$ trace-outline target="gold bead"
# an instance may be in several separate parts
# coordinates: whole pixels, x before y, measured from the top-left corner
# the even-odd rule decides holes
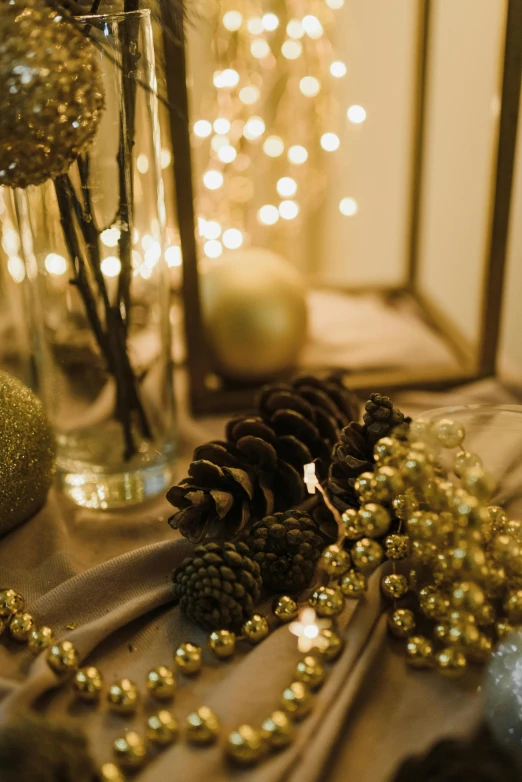
[[[433,446],[436,442],[434,422],[422,417],[411,421],[408,433],[408,438],[411,443],[421,444]]]
[[[25,607],[25,602],[22,596],[13,589],[2,589],[0,592],[0,617],[4,619],[9,619],[15,614],[23,611]]]
[[[218,736],[220,731],[220,724],[218,719],[214,712],[207,706],[202,706],[195,711],[191,713],[187,716],[186,723],[186,738],[189,743],[204,745],[214,743]]]
[[[514,537],[505,533],[500,534],[495,536],[492,541],[492,554],[496,562],[509,568],[511,561],[519,556],[521,549]]]
[[[236,637],[233,632],[225,629],[226,630],[217,630],[212,632],[209,637],[209,645],[214,654],[220,659],[225,659],[231,657],[235,651]]]
[[[365,537],[355,543],[351,552],[354,566],[365,573],[369,573],[376,569],[381,563],[384,557],[384,553],[382,547],[378,542],[367,537]]]
[[[488,510],[491,528],[493,535],[499,534],[503,532],[508,521],[508,517],[507,514],[503,508],[499,506],[492,506],[488,506]]]
[[[159,700],[168,700],[172,698],[176,689],[176,681],[174,672],[169,668],[165,666],[158,666],[147,673],[146,684],[147,689],[150,695]]]
[[[343,649],[343,642],[340,636],[333,630],[329,628],[324,628],[319,631],[319,635],[317,637],[317,649],[323,658],[327,661],[331,661],[335,659]]]
[[[282,710],[278,710],[273,712],[271,716],[265,719],[262,723],[261,730],[271,749],[277,750],[287,746],[292,741],[294,734],[294,729],[293,724],[286,713]]]
[[[293,683],[283,691],[281,703],[283,710],[287,712],[293,719],[300,719],[306,716],[313,706],[312,697],[309,688],[303,682],[298,681]]]
[[[98,774],[99,778],[99,782],[125,782],[125,778],[119,768],[115,764],[111,763],[104,763],[100,769]]]
[[[372,500],[375,486],[374,475],[372,472],[364,472],[359,475],[354,484],[354,488],[358,496],[361,503]]]
[[[504,609],[510,623],[517,624],[522,623],[522,589],[517,589],[513,590],[509,590],[504,601]]]
[[[396,609],[388,615],[388,625],[391,632],[395,637],[402,638],[406,638],[414,632],[416,624],[414,615],[412,611],[408,609]]]
[[[396,462],[405,452],[405,448],[403,444],[395,438],[389,437],[382,437],[376,444],[373,451],[375,460],[379,465]]]
[[[96,667],[91,666],[81,668],[76,672],[72,682],[73,689],[78,698],[87,702],[93,702],[98,700],[104,684],[102,675]]]
[[[462,619],[454,618],[450,615],[450,619],[445,640],[448,645],[463,648],[474,646],[478,643],[480,634],[478,629],[475,623],[463,617]]]
[[[399,599],[407,593],[409,589],[408,581],[404,575],[392,573],[383,577],[381,581],[381,588],[384,595],[390,599]]]
[[[314,591],[309,601],[310,605],[314,608],[319,616],[325,617],[329,617],[337,615],[343,610],[344,604],[344,600],[343,595],[340,589],[336,588],[321,586]]]
[[[401,474],[406,484],[415,487],[421,487],[423,483],[431,473],[431,466],[426,455],[418,450],[410,450],[407,454],[405,459],[401,467]]]
[[[486,663],[491,656],[493,645],[491,639],[483,633],[479,633],[478,639],[466,649],[466,655],[471,662],[482,664]]]
[[[54,641],[54,635],[52,629],[46,626],[42,626],[33,629],[29,634],[28,643],[28,647],[35,656],[46,649],[49,648]]]
[[[388,465],[377,468],[374,474],[374,482],[373,497],[379,502],[390,502],[396,497],[402,494],[405,490],[403,479],[399,471],[395,468]]]
[[[427,637],[420,636],[411,636],[407,638],[406,655],[406,660],[412,667],[419,668],[426,668],[434,666],[434,648],[432,643]]]
[[[449,626],[448,622],[438,622],[433,629],[433,634],[436,639],[441,643],[446,644],[448,640]]]
[[[28,641],[30,633],[36,626],[34,619],[31,614],[25,612],[14,614],[12,617],[9,624],[9,629],[11,637],[18,642],[24,642]]]
[[[469,543],[463,541],[448,550],[448,554],[450,565],[456,575],[460,573],[461,577],[473,579],[474,576],[480,576],[482,569],[486,563],[485,555],[481,546],[474,543]]]
[[[432,542],[424,540],[413,540],[411,547],[411,558],[414,564],[417,565],[433,566],[437,562],[438,552],[437,546]]]
[[[419,503],[414,494],[408,493],[410,494],[402,494],[398,496],[393,500],[392,505],[396,517],[404,521],[415,512],[419,509]]]
[[[491,604],[486,602],[481,606],[479,608],[475,609],[473,613],[477,624],[482,627],[486,627],[492,625],[495,620],[495,610]]]
[[[47,663],[55,673],[59,675],[70,674],[78,667],[78,653],[76,648],[72,642],[65,640],[55,643],[49,647],[47,655]]]
[[[147,721],[146,737],[152,743],[159,746],[165,746],[170,744],[176,739],[178,732],[178,725],[177,721],[170,711],[166,710],[162,710],[150,716]]]
[[[462,485],[471,495],[482,501],[488,500],[494,492],[496,487],[496,483],[492,475],[486,472],[480,467],[474,467],[467,470],[462,477]]]
[[[479,585],[472,581],[463,581],[454,583],[450,591],[450,601],[453,607],[460,608],[473,613],[479,609],[484,605],[486,600],[484,591]]]
[[[440,674],[448,678],[459,678],[467,671],[467,663],[465,655],[459,650],[453,647],[443,649],[436,653],[435,658],[436,667]]]
[[[180,645],[176,650],[174,654],[174,661],[179,671],[186,675],[192,675],[200,672],[202,664],[202,648],[189,642],[188,642]]]
[[[342,548],[336,544],[334,544],[327,547],[322,553],[320,560],[320,567],[329,575],[335,577],[339,576],[346,572],[350,567],[351,563],[350,555]]]
[[[111,685],[108,692],[107,697],[109,705],[112,711],[122,714],[133,713],[136,709],[140,698],[140,694],[138,686],[128,678],[124,678]]]
[[[341,578],[340,586],[342,593],[347,597],[351,599],[359,599],[366,592],[367,586],[367,580],[364,574],[355,570],[350,570]]]
[[[391,560],[401,560],[406,558],[410,555],[411,547],[411,541],[407,535],[397,534],[391,534],[385,538],[384,544],[386,557]]]
[[[298,607],[296,601],[290,597],[285,595],[275,599],[273,606],[273,612],[280,622],[285,623],[295,620],[298,615]]]
[[[499,639],[501,639],[510,634],[515,630],[515,626],[511,624],[507,621],[503,619],[504,620],[498,620],[495,624],[495,630],[497,635]]]
[[[464,439],[465,433],[464,429],[462,425],[450,419],[442,419],[439,421],[435,422],[434,427],[435,434],[438,441],[444,448],[450,449],[455,448],[461,445]]]
[[[241,765],[252,765],[258,762],[266,753],[268,748],[267,741],[261,731],[255,729],[248,725],[241,725],[228,736],[225,750],[228,758]]]
[[[453,469],[457,477],[461,478],[466,471],[472,468],[482,468],[482,459],[476,454],[468,451],[462,450],[455,455],[453,463]]]
[[[254,645],[259,643],[269,635],[270,631],[269,624],[266,617],[259,613],[255,613],[245,622],[242,628],[242,632],[250,643]]]
[[[322,662],[316,657],[312,655],[307,655],[297,663],[295,671],[295,677],[297,681],[301,681],[307,685],[313,690],[321,686],[325,677],[325,670]]]
[[[439,517],[436,513],[420,510],[413,513],[407,520],[407,530],[409,535],[415,540],[435,542],[438,536],[437,532],[437,528],[439,524]]]
[[[422,611],[428,618],[441,621],[446,618],[449,608],[449,600],[441,591],[436,589],[432,586],[425,586],[419,592],[419,604]]]
[[[488,561],[482,581],[483,587],[488,597],[497,598],[502,596],[505,591],[507,583],[507,576],[504,568]]]
[[[364,532],[362,528],[360,518],[357,510],[349,508],[342,515],[343,531],[346,538],[350,540],[356,540],[364,536]]]
[[[144,763],[146,759],[147,751],[145,743],[142,737],[134,731],[128,731],[125,735],[116,739],[113,744],[114,754],[122,768],[135,769],[141,767]]]
[[[365,536],[372,538],[380,537],[388,532],[391,522],[391,517],[387,510],[381,505],[374,503],[367,503],[360,508],[359,515],[361,526],[363,528]]]

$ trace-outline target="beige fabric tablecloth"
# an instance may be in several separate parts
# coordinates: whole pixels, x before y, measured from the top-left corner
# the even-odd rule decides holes
[[[346,645],[341,657],[330,667],[327,681],[317,695],[313,714],[299,725],[293,746],[250,771],[232,770],[223,757],[222,743],[227,733],[241,723],[256,725],[277,707],[281,691],[290,681],[299,655],[294,638],[283,625],[258,647],[240,650],[232,661],[219,662],[205,649],[203,670],[197,678],[178,677],[179,687],[172,709],[181,723],[189,711],[204,703],[214,709],[223,723],[222,742],[210,748],[191,748],[182,739],[159,755],[136,776],[140,782],[156,782],[240,779],[297,782],[356,780],[382,782],[389,779],[398,763],[407,755],[424,749],[439,737],[469,732],[480,718],[477,674],[471,674],[459,684],[444,681],[433,673],[407,669],[399,644],[388,637],[377,572],[363,601],[348,604],[340,621]],[[0,540],[0,585],[19,589],[39,623],[52,626],[57,636],[75,642],[83,662],[99,666],[108,684],[124,675],[143,685],[147,671],[158,664],[172,664],[172,653],[179,642],[188,640],[205,645],[207,634],[185,620],[172,602],[171,572],[191,550],[190,544],[172,531],[166,522],[171,510],[164,499],[125,511],[98,513],[74,507],[51,491],[46,507],[33,519]],[[97,707],[77,702],[67,687],[61,687],[42,656],[34,660],[25,648],[4,637],[0,643],[0,724],[12,710],[31,705],[54,717],[65,719],[87,731],[95,758],[101,763],[111,758],[112,741],[131,725],[142,731],[146,714],[158,707],[145,696],[138,712],[130,719],[110,713],[102,701]],[[407,412],[463,402],[521,402],[517,394],[491,380],[449,394],[404,394],[400,403]],[[179,470],[181,478],[195,444],[222,431],[223,418],[192,422],[184,415],[181,428],[182,448]]]

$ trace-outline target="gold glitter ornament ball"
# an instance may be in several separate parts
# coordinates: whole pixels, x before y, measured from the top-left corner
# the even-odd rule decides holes
[[[75,159],[93,140],[104,103],[101,77],[96,61],[96,51],[79,29],[41,0],[14,0],[3,4],[0,25],[0,83],[2,87],[0,102],[0,185],[25,188],[29,185],[38,185],[49,179],[65,173]]]
[[[0,468],[0,537],[36,513],[43,505],[55,471],[56,446],[50,425],[45,415],[40,401],[25,385],[15,378],[4,372],[0,371]],[[2,66],[0,57],[0,71]],[[0,127],[2,122],[0,115]]]

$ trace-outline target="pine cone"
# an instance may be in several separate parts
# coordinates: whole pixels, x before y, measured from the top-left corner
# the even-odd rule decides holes
[[[188,477],[168,492],[167,499],[179,510],[169,520],[170,525],[195,543],[207,538],[232,539],[249,522],[299,505],[305,497],[303,465],[316,460],[324,473],[328,469],[332,448],[339,438],[342,429],[358,416],[358,404],[355,396],[335,376],[324,381],[308,376],[296,379],[292,384],[272,384],[261,389],[255,412],[231,419],[226,427],[226,439],[208,443],[196,448]]]
[[[248,547],[242,543],[226,543],[221,546],[215,543],[197,546],[192,557],[186,558],[173,573],[174,591],[184,614],[205,629],[239,629],[254,611],[254,607],[259,598],[262,584],[259,566],[251,557]]]
[[[258,521],[244,533],[242,539],[250,549],[253,560],[259,564],[264,587],[275,592],[298,592],[309,585],[317,562],[326,544],[325,538],[321,535],[319,527],[315,520],[306,512],[293,510],[282,513],[277,513]]]

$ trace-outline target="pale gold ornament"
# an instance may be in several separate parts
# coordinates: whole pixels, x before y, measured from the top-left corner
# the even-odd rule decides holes
[[[320,559],[320,565],[327,574],[333,577],[341,576],[344,573],[350,568],[351,562],[350,555],[342,548],[336,544],[333,544],[325,548]]]
[[[298,607],[296,601],[292,598],[286,595],[278,598],[274,601],[273,608],[273,612],[280,622],[284,623],[295,620],[298,615]]]
[[[293,719],[302,719],[308,714],[312,707],[313,703],[311,694],[309,688],[302,682],[296,681],[284,690],[282,695],[281,706]]]
[[[136,731],[128,731],[125,735],[116,739],[113,744],[113,748],[114,754],[119,764],[123,767],[130,770],[140,768],[145,762],[147,755],[147,748],[144,740]]]
[[[416,624],[415,617],[412,611],[408,609],[397,609],[388,614],[388,627],[393,635],[399,638],[406,638],[414,632]]]
[[[383,593],[387,598],[395,600],[399,599],[407,593],[409,589],[408,580],[404,575],[392,573],[383,577],[381,581],[381,588]]]
[[[186,737],[188,742],[193,744],[204,745],[210,744],[216,741],[220,731],[220,723],[214,712],[208,706],[202,706],[195,711],[189,714],[186,720]]]
[[[147,721],[146,737],[151,743],[161,747],[171,744],[176,738],[178,734],[178,725],[177,721],[170,711],[166,710],[162,710],[150,716]]]
[[[94,702],[98,700],[102,691],[104,683],[102,674],[96,667],[92,666],[81,668],[76,672],[72,682],[73,689],[78,698],[87,702]]]
[[[209,637],[209,645],[214,654],[220,659],[225,659],[234,655],[236,643],[236,636],[232,631],[224,629],[226,630],[217,630],[212,632]]]
[[[410,555],[411,549],[411,543],[410,539],[407,535],[397,534],[391,534],[386,537],[384,543],[384,548],[386,557],[391,560],[401,560],[406,558]]]
[[[98,773],[100,778],[100,782],[125,782],[125,778],[119,768],[113,763],[104,763]]]
[[[354,509],[349,508],[342,515],[343,530],[345,537],[349,540],[356,540],[364,536],[364,532],[358,512]]]
[[[189,642],[187,642],[180,645],[176,650],[174,654],[174,661],[179,671],[186,675],[193,675],[200,672],[202,664],[202,648]]]
[[[419,502],[415,495],[411,493],[403,494],[398,496],[393,500],[392,505],[395,515],[401,520],[405,521],[414,513],[419,509]]]
[[[332,661],[339,655],[343,648],[343,642],[338,633],[330,628],[321,628],[317,637],[317,643],[316,647],[323,658],[327,661]]]
[[[115,712],[122,714],[129,714],[134,712],[138,705],[140,698],[140,692],[136,683],[126,677],[111,685],[107,694],[107,698],[110,709]]]
[[[374,475],[374,487],[373,496],[377,502],[390,502],[396,497],[402,494],[404,490],[404,483],[400,471],[389,465],[385,465],[376,469]]]
[[[461,445],[464,439],[465,433],[463,426],[457,422],[450,419],[442,419],[434,423],[434,428],[437,440],[445,448],[452,449]]]
[[[313,690],[319,688],[323,682],[325,677],[325,669],[323,664],[319,658],[312,655],[307,655],[297,663],[295,671],[295,677],[297,681],[303,682]]]
[[[343,594],[350,599],[358,599],[363,596],[367,589],[367,580],[364,574],[355,570],[351,570],[343,576],[340,583],[340,587]]]
[[[268,636],[270,632],[269,624],[265,616],[259,613],[255,613],[245,622],[242,628],[242,632],[251,644],[258,644]]]
[[[459,678],[464,675],[467,669],[467,663],[465,655],[459,650],[453,647],[448,647],[441,650],[435,654],[435,665],[440,674],[448,678]]]
[[[55,642],[54,634],[51,628],[46,626],[42,626],[34,628],[30,631],[28,639],[28,647],[33,655],[37,655],[51,646]]]
[[[340,589],[331,587],[321,586],[314,591],[309,601],[310,605],[314,608],[319,616],[324,617],[329,617],[334,616],[340,613],[344,606],[344,600],[343,595]]]
[[[0,617],[4,619],[8,620],[15,614],[23,611],[25,607],[25,602],[22,596],[14,590],[10,589],[2,589],[0,592]],[[0,378],[0,384],[1,382],[1,376]]]
[[[294,729],[292,721],[285,712],[281,710],[277,710],[272,713],[270,717],[266,718],[262,723],[261,730],[271,749],[277,750],[286,747],[292,740],[294,736]]]
[[[63,640],[55,643],[49,647],[47,654],[47,663],[54,672],[59,675],[67,675],[73,673],[78,666],[79,655],[77,650],[73,643],[67,640]]]
[[[355,543],[351,551],[352,559],[355,567],[359,569],[364,573],[369,573],[376,569],[381,563],[384,557],[384,553],[381,545],[375,540],[365,537]]]
[[[13,615],[9,624],[9,631],[12,638],[18,642],[27,642],[31,632],[36,626],[35,620],[31,614],[27,612],[22,612]]]
[[[354,484],[354,488],[358,496],[361,503],[369,502],[373,500],[375,487],[374,474],[371,472],[364,472],[359,475]]]
[[[461,450],[455,455],[453,463],[453,469],[457,477],[461,478],[468,469],[475,468],[482,468],[482,460],[477,454],[467,451]]]
[[[411,636],[407,638],[406,653],[406,660],[412,667],[419,668],[428,668],[434,666],[434,648],[432,643],[427,637],[420,636]]]
[[[405,446],[398,440],[392,437],[382,437],[376,444],[373,451],[375,460],[379,465],[385,465],[390,463],[393,465],[405,454]]]
[[[509,622],[516,625],[522,623],[522,589],[514,589],[508,591],[507,595],[504,601],[504,608]]]
[[[174,673],[170,668],[161,665],[153,669],[147,674],[146,683],[147,690],[151,696],[159,700],[169,700],[173,697],[176,690],[176,681]]]
[[[266,754],[268,747],[267,741],[262,731],[255,729],[248,725],[242,725],[230,733],[227,739],[225,750],[228,757],[232,760],[240,765],[247,766],[257,763]]]
[[[365,535],[371,538],[376,538],[380,537],[388,532],[391,522],[391,518],[389,512],[382,505],[375,503],[365,503],[359,511],[360,522]]]

